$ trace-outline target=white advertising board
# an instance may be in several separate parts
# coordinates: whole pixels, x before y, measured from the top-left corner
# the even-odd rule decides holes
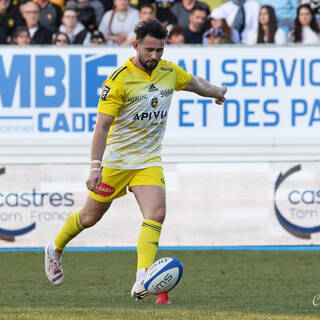
[[[216,84],[228,86],[229,90],[224,107],[214,105],[212,99],[202,97],[183,91],[175,94],[172,103],[166,138],[185,140],[186,138],[199,139],[199,143],[224,139],[251,142],[259,141],[271,144],[284,139],[289,143],[294,139],[303,139],[306,144],[320,140],[320,101],[319,97],[320,71],[319,47],[247,47],[243,46],[185,47],[173,47],[167,46],[163,58],[175,62],[193,75],[199,75]],[[131,48],[94,48],[78,47],[72,48],[34,47],[26,48],[7,47],[0,55],[0,139],[17,139],[21,138],[44,139],[62,142],[71,139],[89,139],[93,130],[96,117],[96,107],[102,83],[108,74],[136,52]]]
[[[165,165],[167,193],[167,216],[162,232],[160,246],[226,246],[265,245],[320,245],[320,190],[319,186],[320,170],[317,163],[265,163],[214,163]],[[0,169],[0,248],[41,247],[50,239],[56,235],[70,213],[79,209],[82,205],[86,195],[85,179],[87,174],[88,167],[83,165],[55,165],[19,166],[8,165]],[[129,191],[126,196],[114,201],[109,211],[97,225],[84,231],[70,243],[70,247],[135,247],[142,219],[133,195]]]

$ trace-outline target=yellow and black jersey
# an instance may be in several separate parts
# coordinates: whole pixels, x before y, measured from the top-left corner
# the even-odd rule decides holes
[[[178,91],[184,89],[191,79],[191,75],[175,64],[171,62],[160,60],[157,66],[150,76],[145,72],[135,66],[130,57],[125,64],[113,72],[106,80],[103,84],[102,91],[98,106],[98,112],[116,117],[108,133],[106,148],[103,159],[103,166],[118,169],[137,169],[155,166],[161,166],[161,143],[163,139],[165,131],[168,113],[172,97],[174,90]]]

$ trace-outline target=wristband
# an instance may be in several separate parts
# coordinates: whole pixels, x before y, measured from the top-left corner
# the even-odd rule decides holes
[[[101,171],[101,168],[91,168],[90,171]]]
[[[91,163],[96,163],[101,164],[101,161],[99,160],[92,160]]]

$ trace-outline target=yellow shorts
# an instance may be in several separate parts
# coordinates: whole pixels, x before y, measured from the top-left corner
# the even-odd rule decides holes
[[[127,192],[127,186],[129,189],[133,186],[138,185],[156,185],[165,188],[165,181],[162,167],[157,166],[141,169],[126,170],[103,167],[101,174],[102,174],[102,181],[98,189],[99,195],[89,190],[89,196],[94,199],[100,202],[111,202],[112,200],[125,195]]]

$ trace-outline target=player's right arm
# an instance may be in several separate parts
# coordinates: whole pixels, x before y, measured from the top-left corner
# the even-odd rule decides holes
[[[91,147],[91,161],[96,160],[102,161],[102,159],[106,144],[107,138],[108,133],[114,119],[113,116],[101,113],[98,113],[94,132]],[[93,169],[95,170],[90,170],[90,173],[87,179],[86,184],[88,189],[96,193],[97,193],[97,189],[100,184],[102,180],[101,171]],[[92,162],[91,165],[91,169],[95,168],[99,169],[101,165],[100,163]]]
[[[103,83],[102,90],[98,105],[98,110],[97,119],[93,136],[91,147],[91,168],[89,176],[86,182],[87,188],[93,192],[98,193],[97,189],[102,181],[101,171],[94,168],[100,168],[101,163],[92,162],[95,160],[101,161],[105,150],[109,130],[115,118],[119,115],[123,102],[124,91],[123,86],[123,81],[119,81],[121,72],[126,69],[123,65],[113,73],[112,73],[108,79]],[[118,81],[114,81],[116,78]]]

